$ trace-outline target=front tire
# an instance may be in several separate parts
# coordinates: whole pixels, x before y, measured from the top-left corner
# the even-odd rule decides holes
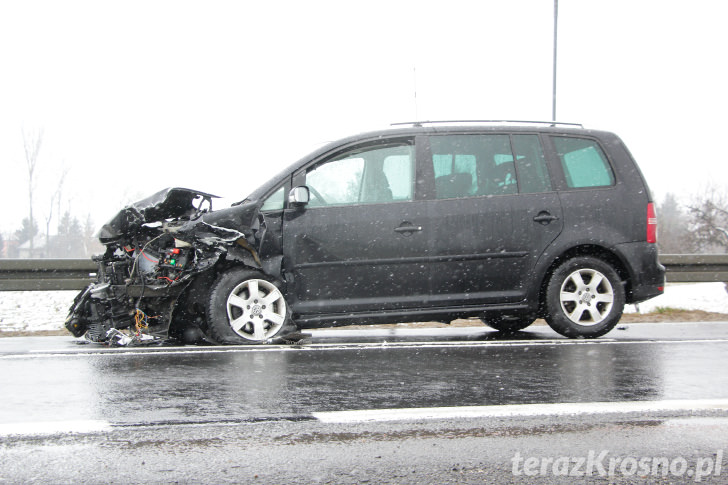
[[[208,332],[215,341],[222,344],[262,344],[273,338],[295,330],[292,320],[290,308],[280,290],[269,277],[257,271],[239,268],[227,271],[219,276],[212,287],[207,308]]]
[[[548,284],[546,292],[546,321],[557,333],[570,338],[595,338],[610,332],[621,318],[625,302],[625,294],[621,280],[611,265],[597,258],[591,257],[578,257],[568,260],[555,270]]]

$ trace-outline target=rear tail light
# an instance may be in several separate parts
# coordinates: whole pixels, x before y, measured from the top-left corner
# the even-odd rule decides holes
[[[650,202],[647,206],[647,233],[646,235],[648,243],[657,243],[657,220],[654,203]]]

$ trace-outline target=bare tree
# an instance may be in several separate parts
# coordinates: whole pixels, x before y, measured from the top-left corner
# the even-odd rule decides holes
[[[25,157],[28,174],[29,220],[29,225],[32,229],[36,225],[33,215],[33,197],[36,179],[36,170],[38,161],[38,157],[42,143],[43,137],[43,129],[27,133],[22,129],[22,133],[25,153]],[[31,237],[29,245],[29,256],[33,258],[34,246],[33,236]]]
[[[667,193],[662,202],[658,204],[657,211],[659,232],[658,243],[660,252],[664,254],[683,254],[695,252],[696,247],[693,235],[690,229],[690,223],[688,215],[684,212],[684,208],[679,202],[673,193]]]
[[[58,205],[59,219],[60,221],[60,203],[62,195],[62,190],[66,176],[67,176],[69,169],[62,164],[61,167],[61,172],[58,180],[58,184],[56,189],[51,196],[48,214],[46,218],[46,248],[50,247],[50,242],[49,238],[50,230],[50,225],[52,218],[54,207],[54,203]]]
[[[695,239],[698,252],[726,252],[728,248],[728,198],[725,191],[714,186],[710,186],[700,194],[696,196],[688,207],[692,226],[692,233]]]

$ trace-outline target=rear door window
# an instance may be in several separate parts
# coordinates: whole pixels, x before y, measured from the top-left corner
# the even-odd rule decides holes
[[[614,185],[615,181],[614,174],[602,149],[595,140],[583,138],[554,136],[552,139],[564,171],[567,187],[572,188],[601,187]]]
[[[539,137],[538,135],[477,134],[473,135],[446,135],[430,137],[436,198],[440,199],[509,194],[545,192],[551,190],[551,181],[547,170]]]
[[[538,135],[513,135],[512,139],[513,151],[516,157],[516,164],[518,179],[519,193],[537,193],[551,191],[552,187],[543,152],[539,137]]]

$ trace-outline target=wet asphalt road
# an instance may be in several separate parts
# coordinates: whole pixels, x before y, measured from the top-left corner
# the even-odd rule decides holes
[[[588,455],[588,451],[657,456],[680,457],[702,465],[728,446],[728,404],[699,409],[640,411],[619,408],[618,403],[692,401],[728,403],[728,323],[634,324],[593,341],[564,340],[546,327],[533,327],[509,339],[482,327],[398,331],[378,330],[314,330],[309,343],[293,346],[237,347],[160,347],[116,349],[80,344],[66,337],[0,339],[0,483],[44,482],[196,482],[285,481],[346,483],[377,482],[406,483],[449,481],[475,483],[493,480],[563,482],[549,467],[545,475],[520,475],[512,468],[515,452],[542,457]],[[481,407],[549,403],[602,403],[615,403],[608,414],[560,413],[522,417],[492,416],[357,422],[328,422],[320,417],[341,411]],[[700,476],[701,481],[728,482],[728,464],[721,475]],[[636,478],[620,472],[608,478],[592,473],[592,478],[618,481]],[[689,476],[669,475],[671,481]]]

